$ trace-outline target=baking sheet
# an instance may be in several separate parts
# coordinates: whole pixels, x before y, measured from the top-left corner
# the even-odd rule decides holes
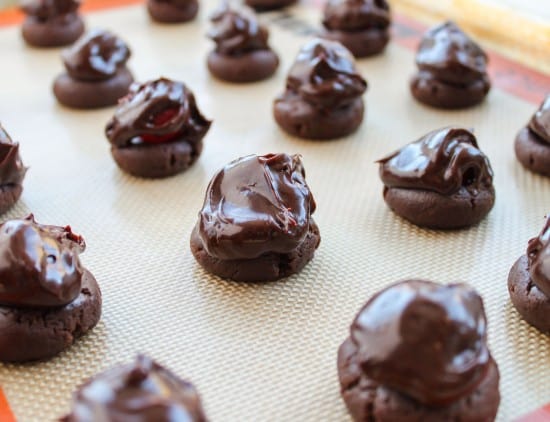
[[[54,420],[68,411],[72,390],[86,378],[114,364],[129,361],[139,352],[148,354],[195,384],[201,393],[207,414],[212,421],[346,421],[350,419],[340,398],[335,355],[358,309],[373,293],[396,280],[420,277],[442,282],[466,281],[475,286],[484,298],[489,321],[489,343],[500,368],[502,400],[498,419],[507,422],[550,400],[550,340],[520,320],[509,300],[506,283],[509,268],[525,250],[528,239],[538,233],[550,208],[550,180],[525,172],[514,159],[513,138],[537,107],[493,88],[485,104],[468,111],[444,112],[422,107],[409,96],[407,80],[414,70],[413,52],[392,42],[383,56],[361,61],[357,65],[369,83],[366,118],[358,133],[340,141],[318,143],[289,137],[279,130],[271,116],[272,99],[283,90],[285,75],[305,36],[297,34],[303,26],[284,19],[272,24],[271,43],[281,57],[281,67],[273,79],[252,85],[232,85],[213,80],[206,71],[205,56],[212,46],[204,36],[215,2],[203,2],[198,20],[185,26],[163,26],[151,23],[142,7],[130,7],[87,15],[88,26],[117,30],[134,49],[130,65],[138,80],[153,79],[161,75],[185,81],[195,93],[202,112],[214,121],[200,159],[188,172],[169,179],[154,181],[137,179],[121,173],[111,159],[103,129],[114,109],[82,112],[59,107],[51,94],[51,82],[62,69],[58,51],[39,51],[24,47],[16,27],[0,30],[0,49],[2,53],[0,119],[14,139],[21,142],[21,154],[29,169],[21,202],[4,217],[11,218],[34,212],[39,222],[71,226],[85,237],[89,248],[81,258],[101,284],[104,300],[102,320],[94,330],[66,352],[48,362],[0,366],[0,383],[19,421]],[[187,243],[212,173],[231,160],[249,153],[285,152],[302,154],[309,184],[319,205],[315,215],[323,239],[314,259],[299,275],[274,283],[248,284],[223,281],[204,272],[194,261]],[[486,220],[469,230],[448,233],[420,230],[392,214],[384,204],[374,160],[433,129],[448,125],[460,125],[474,129],[481,147],[490,158],[495,173],[496,205]],[[290,9],[297,18],[316,25],[320,12],[302,6]],[[267,14],[262,19],[271,20],[277,14]]]

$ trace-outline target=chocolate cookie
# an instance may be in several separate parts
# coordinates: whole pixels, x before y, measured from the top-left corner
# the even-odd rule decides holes
[[[419,226],[435,229],[458,229],[476,224],[486,216],[494,205],[495,193],[492,182],[493,174],[488,158],[479,150],[475,136],[469,131],[459,128],[444,128],[429,133],[425,136],[380,160],[380,176],[385,186],[383,192],[384,200],[396,214]]]
[[[79,236],[74,234],[69,227],[46,226],[36,223],[32,215],[23,220],[10,220],[0,225],[0,362],[22,362],[49,358],[61,352],[96,325],[101,316],[101,294],[96,281],[92,274],[82,266],[78,256],[85,248],[84,240]]]
[[[27,168],[23,164],[19,152],[19,144],[13,141],[0,123],[0,214],[4,213],[12,207],[19,199],[22,193],[23,188],[22,183],[26,174]]]
[[[550,218],[547,218],[545,226],[538,237],[529,240],[527,252],[517,260],[510,271],[508,279],[508,289],[513,304],[524,320],[544,333],[550,334],[550,273],[549,269],[550,257]]]
[[[231,162],[214,176],[207,189],[204,204],[190,239],[191,250],[197,261],[208,271],[221,277],[239,281],[270,281],[286,277],[298,272],[311,260],[320,241],[319,229],[311,217],[316,205],[312,195],[305,181],[305,174],[300,157],[283,154],[269,154],[264,156],[251,155]]]
[[[100,30],[91,30],[71,47],[63,52],[62,57],[67,72],[58,76],[54,82],[53,91],[58,101],[65,106],[80,109],[91,109],[115,105],[119,99],[127,94],[129,87],[133,81],[133,76],[125,65],[131,53],[127,45],[121,39],[110,33]]]
[[[171,176],[184,171],[196,161],[202,150],[202,139],[209,129],[211,122],[204,118],[197,107],[193,93],[182,83],[163,78],[143,84],[135,84],[131,86],[129,94],[121,100],[113,117],[106,127],[106,135],[112,146],[111,151],[114,160],[121,169],[135,176],[149,178],[161,178]]]
[[[198,13],[199,5],[198,0],[147,0],[147,10],[152,19],[158,22],[165,23],[182,23],[190,21],[194,19]]]
[[[527,126],[520,131],[515,140],[515,149],[516,157],[524,167],[533,172],[546,176],[550,176],[550,95],[548,95],[531,119]]]
[[[416,61],[419,71],[412,79],[410,85],[412,94],[418,101],[437,108],[450,109],[457,109],[466,108],[480,103],[490,90],[490,81],[486,70],[488,58],[484,51],[458,27],[455,23],[448,21],[429,30],[422,39],[416,57]]]
[[[491,421],[495,419],[500,401],[498,369],[487,348],[486,320],[482,300],[474,290],[463,284],[442,285],[422,280],[409,280],[392,285],[373,296],[360,311],[351,326],[350,335],[338,349],[338,370],[342,396],[354,421],[400,422],[417,421],[434,422],[456,420],[467,422]]]
[[[78,0],[21,0],[21,7],[23,12],[27,15],[22,25],[22,35],[27,44],[37,47],[56,47],[70,45],[81,36],[84,31],[84,24],[77,12],[81,2]]]
[[[382,52],[390,39],[389,26],[391,21],[389,5],[386,0],[330,0],[325,4],[323,23],[325,30],[321,35],[325,38],[339,42],[349,49],[356,58],[371,56]]]
[[[266,11],[281,9],[294,4],[298,1],[296,0],[245,0],[245,4],[259,12]]]
[[[216,44],[216,49],[209,54],[207,60],[208,69],[215,76],[224,81],[240,83],[260,81],[269,77],[276,71],[280,60],[268,45],[268,29],[258,23],[257,17],[251,9],[243,6],[238,9],[229,7],[226,2],[223,7],[212,17],[213,28],[209,31],[208,35]]]
[[[300,51],[287,77],[285,92],[274,101],[274,118],[281,128],[292,135],[308,139],[333,139],[346,136],[356,131],[363,119],[364,107],[362,96],[367,87],[367,83],[357,72],[353,57],[349,51],[339,43],[320,39],[314,39],[306,44]]]
[[[116,366],[107,370],[86,382],[74,393],[71,413],[63,418],[63,422],[115,421],[186,422],[207,422],[198,393],[194,386],[158,364],[146,356],[138,356],[134,363]]]

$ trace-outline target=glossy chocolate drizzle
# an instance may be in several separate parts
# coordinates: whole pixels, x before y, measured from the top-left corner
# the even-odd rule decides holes
[[[84,270],[79,259],[79,254],[85,250],[85,243],[82,237],[74,234],[69,226],[63,227],[37,224],[32,214],[24,219],[7,221],[0,225],[0,304],[5,306],[24,307],[53,307],[66,305],[74,300],[80,294],[81,282]]]
[[[69,48],[63,51],[62,56],[66,69],[70,76],[78,80],[91,81],[99,81],[108,79],[113,77],[120,69],[124,67],[131,54],[130,50],[125,42],[110,32],[96,29],[88,32]]]
[[[416,57],[416,62],[420,70],[428,73],[434,78],[446,83],[461,86],[466,86],[480,80],[489,81],[486,70],[488,59],[484,51],[458,27],[455,23],[448,21],[428,31],[422,39]]]
[[[393,187],[434,191],[444,195],[451,195],[464,188],[472,194],[476,194],[480,189],[492,186],[493,173],[488,159],[478,148],[475,136],[467,130],[458,128],[444,128],[429,133],[418,140],[407,145],[401,149],[378,161],[380,165],[380,176],[386,187]]]
[[[153,422],[202,422],[206,420],[197,391],[191,384],[181,379],[171,372],[145,356],[138,356],[135,362],[131,364],[118,366],[104,372],[87,382],[74,394],[72,412],[62,420],[65,422],[112,421]]]
[[[171,5],[180,8],[186,8],[195,1],[193,0],[153,0],[157,3],[163,3]]]
[[[370,29],[386,29],[390,24],[390,8],[386,0],[329,0],[326,5],[324,11],[323,25],[330,30],[357,31],[362,31]]]
[[[305,173],[300,156],[283,154],[269,154],[262,156],[251,155],[241,158],[230,163],[215,175],[208,186],[203,207],[199,215],[199,235],[207,252],[212,256],[222,260],[241,259],[252,259],[267,253],[290,253],[306,238],[311,222],[311,215],[315,210],[316,204],[305,180]]]
[[[121,100],[113,117],[107,125],[105,133],[112,144],[121,147],[143,144],[150,144],[181,141],[187,142],[195,148],[209,129],[211,122],[203,117],[197,107],[193,93],[182,83],[162,78],[142,84],[134,83],[130,88],[129,94]]]
[[[28,15],[34,17],[40,21],[44,22],[75,13],[78,9],[80,7],[81,1],[77,0],[21,0],[21,9]]]
[[[367,83],[356,70],[354,58],[347,49],[337,42],[319,39],[314,39],[305,44],[302,48],[289,72],[286,84],[287,92],[296,94],[312,105],[319,108],[335,108],[347,106],[356,100],[366,91]]]
[[[539,108],[533,116],[529,123],[528,128],[537,135],[539,139],[546,143],[550,143],[550,95],[548,95]]]
[[[527,254],[529,266],[529,271],[532,281],[540,291],[550,298],[550,216],[548,216],[544,227],[538,236],[529,240],[526,254]]]
[[[411,280],[392,285],[371,298],[359,313],[351,326],[351,338],[358,348],[358,358],[362,369],[368,377],[385,386],[400,392],[426,405],[447,405],[472,393],[485,377],[491,359],[486,342],[486,318],[481,297],[471,288],[464,284],[453,284],[446,286],[423,280]]]
[[[19,152],[19,144],[13,141],[1,125],[0,126],[0,186],[13,185],[19,185],[23,182],[27,169],[23,164]]]
[[[225,4],[211,17],[213,26],[208,33],[208,37],[212,39],[216,44],[216,51],[221,54],[236,56],[258,50],[265,50],[270,49],[268,45],[268,31],[264,26],[260,25],[256,16],[253,10],[245,6],[241,6],[238,8],[232,8]]]

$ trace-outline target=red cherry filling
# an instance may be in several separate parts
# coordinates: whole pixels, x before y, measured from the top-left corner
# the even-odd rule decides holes
[[[179,112],[179,108],[170,108],[165,110],[164,110],[154,116],[151,120],[154,127],[160,127],[174,118]],[[148,143],[161,143],[169,141],[179,136],[181,131],[160,135],[148,134],[144,134],[140,136],[142,141]]]

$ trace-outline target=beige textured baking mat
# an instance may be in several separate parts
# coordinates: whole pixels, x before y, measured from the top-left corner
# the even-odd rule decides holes
[[[197,385],[211,421],[349,421],[340,397],[335,355],[357,310],[373,293],[396,280],[418,276],[441,282],[469,281],[484,297],[489,320],[489,343],[502,373],[499,421],[509,421],[550,401],[550,340],[522,322],[509,301],[506,284],[509,268],[524,251],[528,239],[538,233],[550,208],[550,180],[525,172],[514,159],[513,138],[537,107],[494,88],[483,106],[460,112],[441,112],[421,106],[408,94],[407,79],[414,69],[413,52],[392,42],[383,56],[359,62],[360,69],[369,82],[366,119],[358,132],[344,140],[318,143],[290,138],[280,131],[271,117],[272,99],[283,89],[286,72],[305,37],[295,33],[300,27],[287,18],[272,23],[271,44],[282,57],[279,73],[268,81],[250,85],[229,85],[210,78],[205,67],[205,56],[212,46],[204,36],[213,3],[203,3],[198,21],[185,26],[152,25],[140,6],[90,14],[87,18],[89,26],[117,30],[134,49],[130,65],[139,81],[164,76],[183,80],[193,89],[203,113],[214,120],[200,160],[187,173],[165,180],[149,181],[132,178],[120,172],[112,161],[103,129],[114,109],[78,113],[58,106],[50,92],[53,77],[62,69],[58,51],[40,51],[24,48],[16,27],[0,30],[0,50],[2,54],[0,120],[21,146],[22,157],[29,168],[22,199],[6,218],[34,212],[39,222],[70,225],[87,239],[88,248],[82,259],[101,284],[104,300],[103,317],[96,329],[67,351],[49,362],[21,365],[0,365],[0,383],[19,421],[51,421],[67,412],[72,390],[88,377],[116,363],[130,361],[138,352],[147,353]],[[205,273],[193,260],[187,243],[208,182],[215,171],[230,160],[247,154],[277,152],[302,153],[309,184],[319,205],[315,215],[323,239],[314,259],[301,274],[277,283],[247,284],[223,281]],[[460,125],[475,129],[480,145],[490,158],[494,169],[497,198],[495,208],[479,226],[459,232],[443,233],[418,229],[393,215],[384,204],[374,160],[433,129],[448,125]],[[318,23],[318,11],[302,8],[291,9],[299,18]]]

